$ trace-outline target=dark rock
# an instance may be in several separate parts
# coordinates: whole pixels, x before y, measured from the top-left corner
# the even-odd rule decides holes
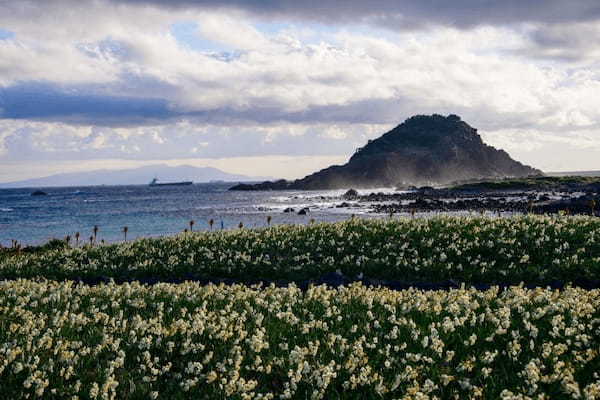
[[[307,207],[302,209],[298,212],[298,215],[305,215],[311,210]]]
[[[294,189],[291,182],[284,180],[279,180],[277,181],[269,181],[257,184],[247,184],[241,183],[228,189],[230,190],[245,191],[268,190],[287,190]]]
[[[351,200],[356,199],[359,195],[359,193],[354,189],[349,189],[343,196],[344,199]]]
[[[290,207],[287,208],[282,212],[286,213],[290,213],[295,212],[295,209]]]
[[[417,190],[418,193],[426,195],[432,195],[436,193],[436,189],[430,186],[422,186],[424,187],[419,187]]]
[[[32,191],[31,196],[46,196],[47,194],[47,193],[40,190],[37,190],[33,192]]]
[[[592,201],[594,201],[596,205],[600,203],[600,197],[596,197],[588,194],[574,198],[570,197],[566,199],[546,202],[542,204],[534,204],[532,210],[535,214],[553,214],[561,212],[565,212],[571,214],[589,214],[598,215],[598,206],[592,208]]]

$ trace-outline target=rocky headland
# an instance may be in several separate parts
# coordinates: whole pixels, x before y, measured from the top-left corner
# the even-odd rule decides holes
[[[512,159],[505,151],[497,149],[484,143],[477,131],[455,115],[444,116],[435,114],[428,116],[422,115],[414,116],[378,138],[370,141],[363,147],[358,149],[345,165],[332,166],[300,179],[293,181],[282,180],[255,184],[239,184],[230,190],[323,190],[345,188],[407,187],[411,185],[446,185],[452,182],[479,179],[497,179],[505,177],[521,177],[541,175],[541,171],[522,164]]]

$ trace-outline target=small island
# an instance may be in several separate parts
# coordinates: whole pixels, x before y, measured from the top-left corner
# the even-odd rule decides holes
[[[230,190],[323,190],[347,188],[407,187],[413,185],[446,185],[456,181],[491,179],[510,177],[518,178],[543,175],[541,171],[525,165],[512,159],[505,151],[497,149],[484,143],[477,131],[456,115],[445,116],[434,114],[429,116],[419,115],[412,117],[375,140],[370,140],[364,147],[357,149],[346,164],[332,166],[300,179],[293,181],[281,180],[256,184],[239,184]]]

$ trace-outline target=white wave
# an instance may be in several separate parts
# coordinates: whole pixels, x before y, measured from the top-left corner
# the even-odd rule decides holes
[[[394,188],[384,187],[380,188],[364,189],[358,189],[357,192],[361,195],[367,195],[373,193],[395,194],[402,193],[406,193],[411,191],[403,190],[398,190]]]
[[[268,199],[271,201],[278,202],[288,202],[292,200],[292,196],[274,196]]]
[[[306,200],[317,199],[321,200],[324,198],[339,198],[345,194],[349,189],[338,189],[334,190],[310,191],[304,191],[292,192],[287,195],[272,196],[269,200],[281,203],[286,203],[293,202],[297,200]],[[372,193],[394,194],[399,193],[406,193],[410,191],[396,190],[395,188],[383,187],[381,188],[361,189],[357,189],[358,195],[368,195]]]
[[[0,212],[11,212],[15,210],[11,208],[0,208]]]

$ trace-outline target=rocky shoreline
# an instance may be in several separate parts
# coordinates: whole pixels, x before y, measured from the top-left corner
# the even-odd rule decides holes
[[[600,190],[591,189],[584,191],[577,190],[545,191],[530,190],[526,191],[487,191],[483,190],[467,191],[426,187],[410,191],[394,193],[372,193],[360,196],[357,191],[351,189],[340,198],[341,202],[335,205],[336,208],[370,208],[373,213],[380,213],[391,214],[398,213],[449,212],[514,213],[555,214],[561,213],[573,215],[591,215],[600,216]]]
[[[600,216],[600,188],[593,187],[552,190],[505,190],[501,191],[491,190],[462,190],[427,187],[389,193],[375,192],[361,194],[352,188],[340,196],[315,196],[313,200],[330,202],[329,209],[347,209],[349,213],[353,211],[363,214],[391,214],[446,213],[460,212],[496,214],[516,213],[521,214],[548,214],[587,215]],[[282,212],[306,215],[311,212],[312,207],[303,207],[297,208],[287,207]]]

